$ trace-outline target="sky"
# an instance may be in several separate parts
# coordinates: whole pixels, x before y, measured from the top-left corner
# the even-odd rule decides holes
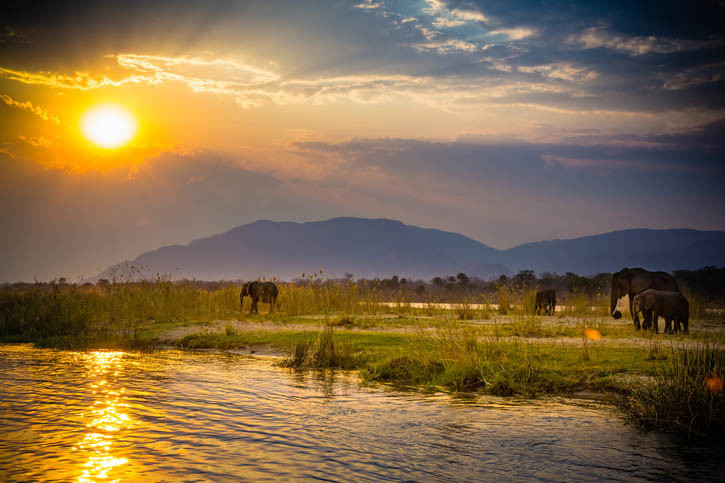
[[[56,2],[52,5],[7,1],[0,10],[0,281],[44,281],[63,276],[75,280],[97,274],[108,266],[165,245],[184,243],[257,220],[312,221],[338,216],[385,217],[420,226],[459,232],[500,250],[531,241],[582,236],[629,228],[725,229],[725,2],[613,1],[503,1],[265,0],[261,1]],[[104,148],[82,131],[84,115],[99,105],[115,105],[129,114],[138,129],[128,143],[116,148]]]

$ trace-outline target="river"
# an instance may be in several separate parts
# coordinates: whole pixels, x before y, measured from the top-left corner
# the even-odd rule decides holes
[[[722,481],[725,472],[721,446],[702,446],[667,435],[641,431],[623,423],[612,409],[599,403],[570,400],[517,400],[483,396],[426,395],[380,387],[361,387],[355,374],[342,372],[300,373],[274,366],[274,358],[261,358],[225,353],[162,351],[151,354],[107,351],[77,352],[36,349],[28,345],[3,345],[0,350],[0,481],[293,481],[304,480],[341,481],[637,481]]]

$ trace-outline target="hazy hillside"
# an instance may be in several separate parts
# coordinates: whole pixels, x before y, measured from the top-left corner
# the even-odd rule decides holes
[[[255,278],[259,276],[274,276],[289,280],[307,272],[323,270],[326,276],[338,277],[349,271],[357,277],[387,277],[397,275],[426,279],[444,273],[456,273],[460,271],[486,278],[507,271],[506,267],[495,265],[499,251],[459,234],[405,225],[398,221],[383,219],[334,218],[326,221],[303,223],[260,221],[237,227],[225,233],[193,241],[189,245],[164,247],[142,255],[130,263],[156,272],[172,274],[175,278],[220,279]],[[111,271],[107,270],[99,277],[108,277]]]
[[[615,271],[626,266],[640,266],[653,270],[671,271],[677,269],[692,269],[710,265],[725,266],[725,231],[705,231],[678,229],[666,230],[631,229],[567,240],[555,240],[525,244],[510,249],[504,252],[500,261],[515,271],[523,269],[532,269],[539,273],[545,271],[563,273],[572,272],[584,275]]]
[[[386,219],[335,218],[325,221],[304,223],[260,221],[237,227],[225,233],[193,241],[189,244],[164,247],[144,254],[129,263],[146,269],[152,273],[170,274],[177,279],[186,277],[206,280],[255,278],[262,276],[291,280],[302,273],[323,270],[325,276],[339,277],[348,272],[358,277],[388,277],[392,275],[428,279],[438,275],[455,274],[462,271],[472,276],[488,278],[525,269],[563,273],[570,271],[584,275],[617,270],[625,266],[637,266],[668,271],[680,268],[699,268],[706,265],[725,265],[725,232],[686,230],[626,230],[568,240],[556,240],[524,244],[505,251],[494,249],[460,234],[421,228]],[[93,279],[110,276],[111,267]]]

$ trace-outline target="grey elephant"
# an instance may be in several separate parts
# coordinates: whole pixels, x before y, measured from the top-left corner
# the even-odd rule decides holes
[[[629,297],[629,306],[635,329],[640,330],[640,323],[638,315],[633,309],[633,300],[634,296],[646,290],[650,289],[680,292],[676,279],[671,275],[665,272],[660,271],[652,272],[639,268],[625,268],[612,275],[610,307],[610,313],[613,318],[617,319],[621,318],[621,312],[615,308],[619,299],[626,295]]]
[[[661,291],[652,289],[648,289],[636,295],[633,300],[633,307],[634,313],[642,312],[644,318],[642,327],[647,330],[651,324],[656,334],[658,331],[658,319],[661,315],[665,320],[665,333],[677,333],[682,325],[683,330],[686,334],[689,329],[689,303],[680,291]]]
[[[243,306],[244,297],[248,296],[251,298],[252,302],[250,313],[258,313],[258,303],[260,300],[264,303],[270,304],[270,314],[274,311],[275,305],[279,309],[278,300],[278,288],[273,282],[267,282],[253,281],[244,284],[240,293],[240,306]]]
[[[556,306],[556,294],[555,290],[541,290],[536,293],[534,313],[536,316],[542,312],[547,315],[554,315]]]

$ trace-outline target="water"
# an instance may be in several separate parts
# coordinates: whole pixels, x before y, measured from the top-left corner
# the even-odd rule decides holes
[[[716,481],[725,475],[721,447],[701,447],[669,436],[642,432],[623,424],[609,408],[592,403],[524,402],[498,398],[416,394],[360,387],[355,376],[347,373],[302,374],[273,366],[272,360],[230,354],[166,351],[154,354],[111,352],[69,352],[35,349],[26,345],[0,345],[0,481],[235,481],[242,480],[421,481],[548,481],[595,480]]]

